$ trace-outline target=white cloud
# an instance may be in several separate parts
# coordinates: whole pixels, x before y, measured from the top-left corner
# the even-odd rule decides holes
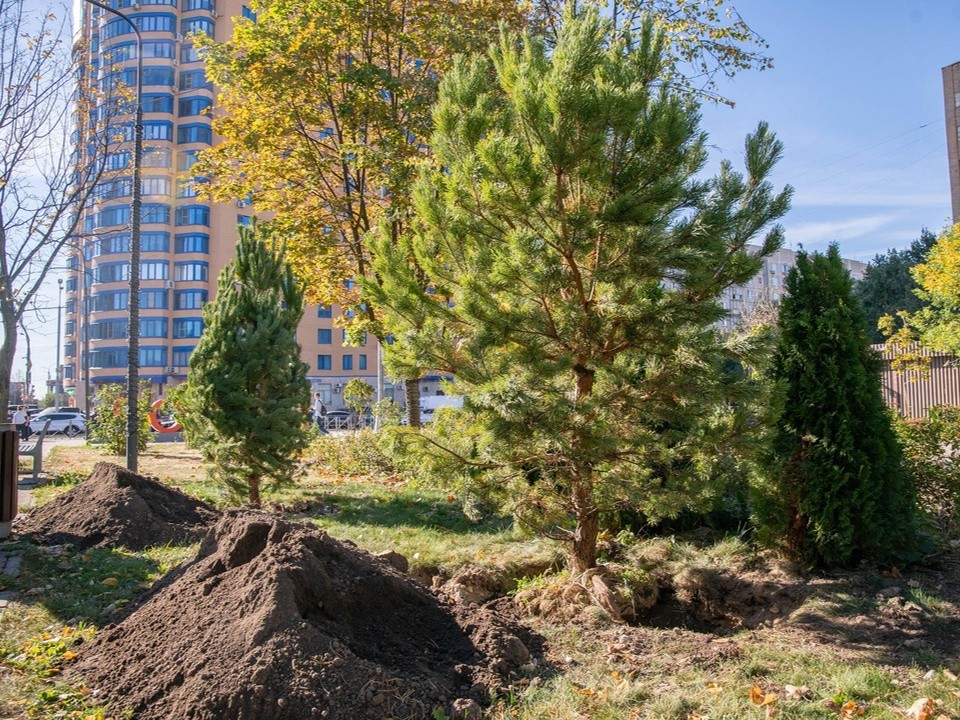
[[[871,215],[834,221],[811,222],[792,225],[788,221],[784,223],[786,239],[793,246],[800,244],[807,246],[825,245],[833,241],[851,240],[865,236],[886,226],[898,218],[897,214],[888,214]]]

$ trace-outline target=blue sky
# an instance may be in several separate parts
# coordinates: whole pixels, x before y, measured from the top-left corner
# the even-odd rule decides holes
[[[743,138],[761,120],[767,120],[785,144],[784,158],[772,177],[779,186],[789,182],[795,189],[793,208],[784,220],[787,246],[819,250],[838,240],[843,256],[866,260],[887,249],[905,247],[926,227],[938,232],[949,220],[950,209],[941,68],[960,60],[960,0],[734,0],[743,18],[768,41],[774,62],[772,71],[742,73],[721,85],[722,93],[736,101],[736,107],[704,107],[703,126],[711,135],[713,161],[725,156],[742,167]],[[40,391],[47,373],[55,366],[55,312],[49,312],[45,324],[32,332],[36,387]],[[52,281],[46,305],[56,305],[56,283]],[[46,7],[42,0],[25,0],[29,8]],[[23,340],[14,372],[23,367]]]
[[[784,157],[772,178],[779,186],[787,182],[795,187],[793,208],[783,222],[788,246],[819,250],[838,240],[843,256],[867,260],[891,247],[904,248],[926,227],[938,232],[951,218],[941,68],[960,60],[960,2],[949,0],[736,0],[735,5],[749,25],[768,41],[775,66],[771,71],[742,73],[721,85],[725,95],[736,101],[736,108],[704,107],[703,124],[716,148],[713,154],[727,157],[742,166],[743,138],[761,120],[766,120],[784,143]]]

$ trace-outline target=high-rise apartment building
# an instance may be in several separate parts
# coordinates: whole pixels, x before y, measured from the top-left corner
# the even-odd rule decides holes
[[[137,24],[143,39],[143,124],[140,325],[140,375],[151,384],[154,398],[186,377],[189,358],[202,331],[201,305],[214,297],[218,273],[234,256],[238,226],[251,222],[251,210],[242,198],[231,204],[213,203],[197,198],[198,179],[189,174],[199,151],[217,142],[210,115],[216,96],[192,43],[192,33],[205,32],[219,42],[229,40],[237,23],[256,21],[251,9],[239,0],[107,0]],[[121,382],[126,378],[130,260],[133,118],[129,115],[116,118],[106,162],[111,176],[98,187],[96,202],[83,210],[83,234],[68,266],[63,368],[65,386],[76,387],[77,404],[85,408],[84,390],[88,385],[91,398],[98,383]],[[377,340],[371,337],[362,347],[345,346],[343,331],[333,323],[339,308],[309,307],[297,333],[312,384],[330,406],[342,406],[342,388],[350,378],[360,377],[375,386],[378,357]],[[80,0],[75,0],[76,46],[102,87],[118,81],[129,87],[136,87],[137,47],[134,32],[124,20]],[[385,394],[390,398],[393,389],[388,381]]]
[[[953,222],[960,222],[960,62],[942,68],[942,72],[947,140],[947,148],[951,193],[952,212]]]
[[[733,286],[725,290],[720,301],[730,315],[719,323],[722,329],[729,330],[733,328],[765,305],[772,308],[777,305],[785,292],[785,280],[788,273],[796,264],[797,252],[783,248],[764,258],[763,267],[751,280],[743,285]],[[861,280],[865,275],[867,263],[843,258],[843,263],[855,282]],[[753,253],[760,250],[759,246],[747,246]]]

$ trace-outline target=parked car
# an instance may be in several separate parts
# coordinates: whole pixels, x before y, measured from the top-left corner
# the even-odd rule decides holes
[[[74,437],[84,432],[85,428],[85,418],[81,413],[63,412],[52,412],[48,413],[41,413],[31,419],[31,434],[38,434],[49,419],[50,423],[47,429],[47,434],[54,434],[61,433],[69,437]]]

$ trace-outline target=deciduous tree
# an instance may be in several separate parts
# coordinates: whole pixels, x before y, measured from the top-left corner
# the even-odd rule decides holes
[[[893,249],[878,255],[869,263],[863,278],[855,284],[854,293],[860,302],[864,312],[871,341],[878,343],[884,342],[884,336],[878,326],[880,319],[887,315],[896,315],[898,311],[915,312],[926,304],[914,293],[918,286],[911,273],[912,269],[922,262],[936,241],[936,235],[923,228],[919,238],[913,241],[907,249],[901,250]]]
[[[0,215],[0,318],[3,330],[0,346],[0,417],[6,417],[12,367],[17,349],[17,327],[68,242],[77,234],[81,208],[93,200],[95,188],[104,174],[104,149],[109,141],[108,126],[111,120],[111,96],[91,85],[87,68],[72,61],[69,23],[51,13],[38,13],[19,0],[0,0]],[[63,151],[72,146],[84,148],[84,162],[78,162],[80,155]],[[80,139],[71,144],[70,134],[75,128]],[[77,91],[77,101],[71,106],[70,97],[72,89]]]
[[[191,357],[186,389],[177,394],[177,406],[191,442],[198,446],[212,466],[212,475],[234,494],[245,496],[252,507],[260,507],[262,487],[268,484],[275,486],[292,481],[296,474],[296,454],[306,446],[307,436],[304,426],[310,399],[310,387],[306,377],[307,366],[300,361],[300,349],[295,333],[304,311],[303,288],[284,259],[284,249],[264,226],[241,227],[236,259],[220,273],[216,299],[202,308],[206,327]]]
[[[578,573],[595,567],[601,516],[622,506],[638,507],[651,518],[669,516],[712,497],[711,479],[720,448],[751,433],[734,400],[749,397],[742,373],[723,373],[724,362],[750,363],[759,346],[744,337],[723,338],[712,325],[724,315],[719,299],[724,288],[747,281],[781,242],[780,228],[764,229],[788,209],[790,190],[776,192],[766,179],[782,148],[764,124],[746,140],[746,176],[724,161],[715,179],[698,179],[707,154],[695,103],[664,82],[664,38],[648,20],[637,36],[623,35],[592,11],[576,16],[568,11],[552,49],[536,36],[505,33],[488,56],[458,61],[443,80],[434,116],[434,162],[416,186],[417,227],[410,245],[414,266],[391,256],[382,235],[374,270],[384,279],[375,300],[407,320],[408,331],[392,347],[413,355],[420,365],[449,373],[491,443],[461,460],[489,474],[510,496],[513,509],[530,525],[571,542],[571,568]],[[424,293],[410,269],[415,266],[427,273],[430,289]],[[761,251],[753,255],[745,246],[760,234]]]

